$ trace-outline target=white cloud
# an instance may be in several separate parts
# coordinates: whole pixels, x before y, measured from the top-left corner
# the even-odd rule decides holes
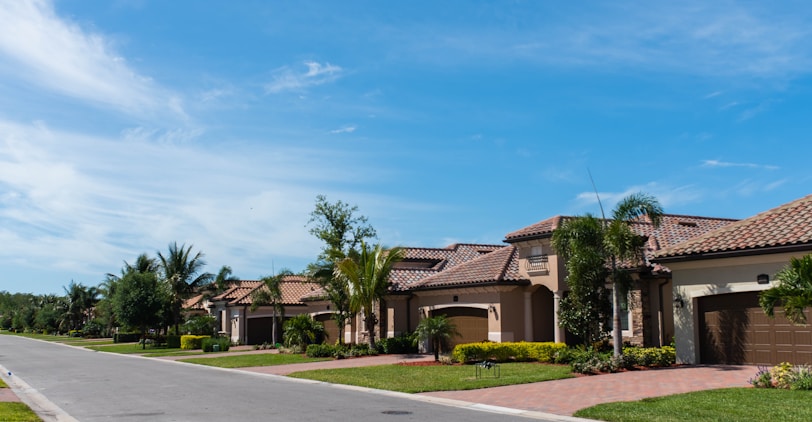
[[[769,165],[750,163],[740,163],[728,162],[716,160],[705,160],[701,163],[703,167],[716,168],[729,168],[738,167],[758,169],[772,170],[776,170],[780,167],[773,165]]]
[[[131,260],[141,252],[154,253],[173,241],[190,244],[206,253],[212,271],[222,264],[230,264],[241,277],[257,277],[268,271],[270,259],[296,270],[317,256],[319,245],[305,227],[315,196],[320,193],[334,195],[333,182],[345,185],[357,179],[356,169],[342,166],[344,152],[337,150],[245,146],[242,150],[233,144],[201,148],[198,143],[181,142],[174,138],[194,137],[198,135],[136,128],[124,131],[119,138],[107,138],[61,131],[43,125],[21,125],[0,120],[0,241],[15,248],[0,248],[0,263],[14,262],[32,269],[57,268],[89,275],[90,284],[100,280],[105,272],[116,272],[123,260]]]
[[[266,93],[277,93],[285,91],[300,90],[313,86],[321,85],[335,80],[342,76],[343,68],[327,63],[322,64],[317,62],[309,61],[304,63],[308,70],[304,72],[297,72],[288,67],[278,69],[273,77],[273,81],[265,85],[265,89]]]
[[[102,107],[113,107],[126,113],[160,115],[167,112],[184,117],[183,110],[179,99],[157,87],[153,81],[130,68],[125,59],[115,52],[113,47],[103,35],[87,32],[77,24],[65,20],[56,15],[53,5],[49,0],[33,0],[29,1],[5,1],[0,4],[0,25],[3,29],[0,33],[0,71],[6,78],[21,79],[35,86],[70,97],[90,102]]]
[[[349,133],[353,133],[358,128],[355,126],[344,126],[344,127],[330,131],[330,133],[334,134]]]

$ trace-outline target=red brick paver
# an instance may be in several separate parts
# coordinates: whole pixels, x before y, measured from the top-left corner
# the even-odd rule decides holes
[[[563,415],[571,415],[577,410],[602,403],[639,400],[645,398],[712,389],[732,387],[745,387],[749,385],[747,381],[756,373],[757,368],[750,366],[682,366],[671,368],[623,372],[614,374],[580,377],[569,379],[475,390],[423,393],[423,395],[518,409]]]
[[[19,402],[20,400],[19,398],[14,392],[11,388],[0,388],[0,402]]]

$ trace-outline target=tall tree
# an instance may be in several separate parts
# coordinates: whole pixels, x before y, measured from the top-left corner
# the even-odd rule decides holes
[[[310,233],[322,241],[324,245],[315,263],[309,264],[308,273],[322,285],[327,299],[333,304],[333,317],[339,329],[339,338],[337,339],[340,344],[344,342],[343,333],[345,325],[355,314],[350,308],[349,293],[349,286],[345,278],[335,277],[336,263],[348,257],[357,258],[359,254],[358,247],[361,243],[376,236],[376,231],[368,222],[367,217],[358,214],[358,207],[349,205],[339,200],[334,203],[329,202],[325,196],[319,195],[316,199],[316,204],[309,221]]]
[[[663,209],[655,197],[646,194],[638,193],[627,196],[618,203],[612,213],[612,218],[608,223],[606,230],[605,243],[611,259],[613,289],[612,293],[613,309],[613,342],[614,356],[620,356],[622,352],[621,309],[621,294],[627,294],[630,278],[627,270],[618,268],[618,261],[630,262],[641,265],[643,257],[643,248],[646,239],[633,231],[631,227],[632,222],[642,217],[646,216],[655,228],[659,227],[663,213]]]
[[[82,284],[71,281],[67,287],[62,286],[65,291],[67,304],[66,317],[69,330],[79,330],[90,320],[92,310],[98,301],[98,290],[94,287],[87,287]]]
[[[294,274],[289,269],[282,269],[277,275],[263,277],[261,280],[265,286],[254,291],[252,295],[252,303],[250,308],[253,312],[261,306],[266,306],[270,305],[272,308],[272,341],[274,345],[277,344],[277,325],[278,327],[277,317],[278,313],[283,319],[285,311],[282,293],[282,287],[283,279]]]
[[[580,338],[587,345],[603,339],[608,331],[611,306],[606,281],[608,277],[605,251],[603,247],[603,226],[601,220],[589,214],[578,218],[565,220],[553,234],[552,241],[553,247],[564,260],[567,271],[566,281],[570,291],[560,302],[559,319],[561,326]]]
[[[812,307],[812,255],[806,255],[800,258],[791,258],[790,263],[776,274],[777,285],[762,292],[759,299],[760,305],[768,316],[774,317],[775,306],[783,306],[785,316],[792,323],[796,325],[804,325],[808,322],[805,313],[806,307]]]
[[[628,270],[629,265],[619,266],[619,262],[637,265],[642,263],[643,247],[646,239],[633,231],[631,224],[645,216],[655,228],[659,226],[663,211],[658,201],[652,196],[641,193],[628,195],[618,203],[612,213],[612,218],[598,220],[593,216],[579,217],[563,224],[553,235],[553,243],[556,250],[567,260],[568,284],[571,289],[569,299],[568,307],[562,306],[564,310],[561,315],[566,317],[578,312],[585,312],[585,316],[594,313],[601,314],[600,306],[591,309],[577,308],[587,302],[599,304],[603,301],[599,285],[601,278],[606,279],[606,263],[610,265],[609,278],[612,284],[612,299],[611,303],[614,353],[616,357],[622,354],[621,297],[627,293],[631,277]],[[586,289],[573,289],[573,286],[582,286]]]
[[[361,242],[361,249],[358,259],[346,258],[338,262],[335,273],[336,277],[346,280],[349,286],[349,302],[351,311],[356,313],[361,312],[364,318],[364,323],[369,336],[369,343],[372,348],[376,348],[375,339],[375,331],[378,321],[375,311],[375,305],[380,305],[380,302],[387,293],[389,286],[389,275],[394,264],[402,258],[403,253],[401,249],[397,248],[385,250],[379,244],[370,249],[365,242]]]
[[[432,317],[425,318],[420,321],[415,332],[420,339],[424,341],[430,341],[434,354],[435,361],[439,361],[439,355],[444,347],[451,338],[460,335],[455,325],[444,315],[440,315]]]
[[[178,332],[179,325],[183,319],[182,310],[184,300],[190,297],[196,288],[204,285],[212,280],[213,275],[209,273],[203,273],[202,269],[206,265],[202,251],[192,255],[192,244],[186,248],[185,244],[178,247],[175,241],[169,245],[167,256],[158,251],[158,258],[160,262],[160,268],[165,281],[169,287],[170,295],[169,307],[170,319],[175,328],[175,332]]]
[[[113,306],[117,317],[120,322],[129,327],[138,328],[141,334],[142,341],[145,337],[148,329],[153,327],[161,321],[160,313],[165,304],[167,292],[158,280],[158,276],[153,272],[131,272],[124,275],[119,282],[113,300]],[[142,347],[145,347],[145,340]]]

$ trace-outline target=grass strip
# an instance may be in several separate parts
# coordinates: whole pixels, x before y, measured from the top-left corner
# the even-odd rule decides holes
[[[42,420],[26,404],[19,402],[0,402],[0,421],[9,422],[41,422]]]
[[[476,377],[477,366],[473,365],[411,366],[396,364],[354,368],[326,369],[298,372],[288,375],[294,377],[350,385],[410,393],[466,390],[546,381],[573,377],[569,366],[532,363],[507,363],[500,365],[498,378],[494,376],[496,369],[482,369],[480,378]]]
[[[812,391],[795,391],[775,389],[735,388],[709,390],[647,399],[631,402],[621,402],[602,404],[577,411],[574,416],[613,422],[713,421],[761,422],[766,421],[812,421]]]
[[[265,353],[261,354],[251,354],[205,358],[193,358],[180,360],[183,362],[226,368],[234,368],[260,366],[268,366],[292,364],[323,361],[331,359],[327,358],[309,358],[305,356],[297,354],[288,354]]]

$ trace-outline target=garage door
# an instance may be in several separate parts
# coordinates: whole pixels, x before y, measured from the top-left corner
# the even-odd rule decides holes
[[[479,342],[488,339],[488,321],[487,310],[483,309],[469,308],[444,308],[433,313],[433,315],[445,315],[455,326],[460,335],[452,338],[449,342],[449,350],[453,349],[455,345],[464,343]]]
[[[727,364],[754,364],[773,365],[783,362],[798,364],[812,363],[812,327],[791,325],[783,316],[783,310],[776,307],[775,318],[769,318],[758,305],[758,292],[746,292],[711,296],[699,298],[700,363]]]

